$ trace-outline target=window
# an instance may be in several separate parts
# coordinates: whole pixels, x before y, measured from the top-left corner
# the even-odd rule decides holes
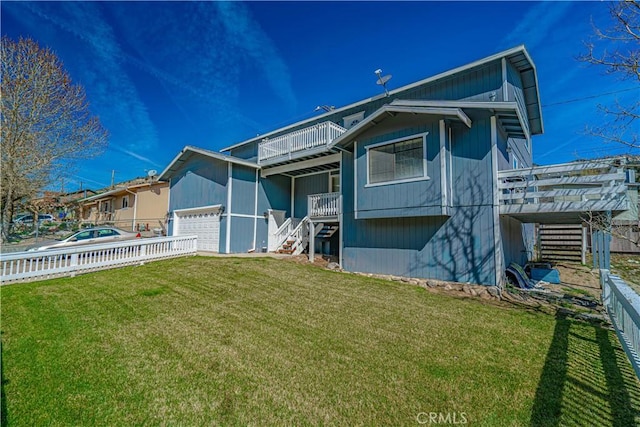
[[[93,238],[93,231],[86,231],[76,234],[75,236],[77,240],[85,240]]]
[[[426,133],[419,136],[382,144],[367,148],[368,154],[368,184],[374,184],[386,182],[412,180],[426,178],[426,166],[425,157]]]
[[[128,208],[129,204],[129,196],[127,195],[128,196],[124,196],[122,200],[122,208]]]
[[[100,238],[102,237],[117,236],[120,234],[114,230],[108,229],[100,229],[102,230],[98,230],[98,236],[96,236]]]
[[[518,158],[514,155],[512,161],[512,165],[513,169],[518,169],[519,167],[519,162]]]

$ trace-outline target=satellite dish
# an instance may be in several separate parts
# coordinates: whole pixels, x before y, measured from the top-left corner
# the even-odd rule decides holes
[[[381,69],[377,69],[374,73],[378,76],[378,80],[377,80],[376,84],[383,86],[386,96],[389,96],[389,93],[386,87],[386,83],[392,78],[392,75],[390,75],[382,76],[382,71]]]
[[[149,170],[148,172],[148,176],[151,177],[153,177],[157,175],[157,171],[155,170]]]

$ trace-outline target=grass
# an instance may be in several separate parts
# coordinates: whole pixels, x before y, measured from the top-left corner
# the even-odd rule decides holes
[[[191,257],[43,282],[2,287],[2,401],[3,425],[406,425],[416,425],[418,414],[431,412],[461,416],[471,425],[506,426],[606,425],[629,426],[640,421],[640,386],[613,332],[567,318],[432,293],[416,286],[339,273],[269,258],[244,259]]]

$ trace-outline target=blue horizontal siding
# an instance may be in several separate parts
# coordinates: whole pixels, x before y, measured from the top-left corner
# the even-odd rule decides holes
[[[256,188],[256,170],[251,168],[235,164],[232,167],[232,193],[231,212],[236,213],[250,215],[254,215],[255,210]]]
[[[230,155],[238,158],[243,159],[250,161],[257,161],[258,149],[258,142],[256,141],[230,150]]]
[[[227,188],[228,174],[227,163],[223,161],[196,154],[171,178],[169,211],[173,211],[177,209],[181,209],[220,204],[226,205],[227,201]]]
[[[346,270],[383,274],[391,274],[410,277],[420,277],[490,285],[494,284],[494,250],[492,228],[492,207],[482,206],[455,208],[451,217],[424,217],[345,221],[345,237],[343,257],[343,265]]]
[[[286,211],[286,217],[290,217],[291,203],[291,178],[283,175],[273,175],[266,178],[260,177],[260,184],[258,196],[258,215],[261,215],[270,209],[277,210],[282,210]]]
[[[331,121],[342,126],[344,117],[364,111],[366,117],[394,99],[413,100],[458,100],[491,101],[501,90],[503,82],[502,75],[501,61],[497,60],[490,63],[422,85],[399,92],[393,95],[393,99],[383,96],[370,102],[310,121],[270,135],[272,138],[327,121]],[[253,148],[243,148],[254,155],[252,150],[257,150],[258,141],[245,145]],[[235,148],[231,153],[235,156],[248,156],[244,153]],[[241,157],[253,159],[255,157]]]
[[[359,217],[374,217],[433,215],[441,215],[442,196],[441,192],[440,175],[439,138],[438,121],[429,116],[422,116],[420,119],[429,121],[418,127],[405,128],[371,138],[361,138],[362,143],[357,144],[357,184],[358,190],[356,204],[356,209]],[[395,183],[366,187],[368,179],[367,157],[366,148],[370,145],[418,134],[429,132],[426,137],[427,145],[425,156],[427,161],[427,174],[430,179],[403,183]],[[386,212],[390,210],[394,212]]]
[[[231,253],[245,253],[252,249],[254,245],[253,239],[254,239],[254,218],[239,217],[231,216],[231,232],[230,249]]]
[[[308,214],[308,200],[307,196],[312,194],[325,193],[329,192],[329,173],[321,173],[312,175],[304,176],[295,179],[294,192],[294,218],[302,218]]]

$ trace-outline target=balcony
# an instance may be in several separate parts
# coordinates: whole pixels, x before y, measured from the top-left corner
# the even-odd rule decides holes
[[[629,205],[627,194],[627,174],[623,168],[607,162],[594,162],[572,163],[522,169],[498,171],[498,188],[501,214],[513,216],[523,222],[554,223],[580,223],[586,213],[609,212],[618,213],[628,209]]]
[[[258,162],[262,163],[266,161],[273,163],[280,161],[284,161],[303,156],[304,152],[316,148],[321,148],[326,147],[336,138],[346,132],[346,129],[332,122],[328,121],[270,139],[264,139],[259,145]]]
[[[335,192],[333,193],[325,193],[310,195],[308,197],[308,216],[313,219],[316,218],[337,218],[341,211],[341,200],[340,193]]]

